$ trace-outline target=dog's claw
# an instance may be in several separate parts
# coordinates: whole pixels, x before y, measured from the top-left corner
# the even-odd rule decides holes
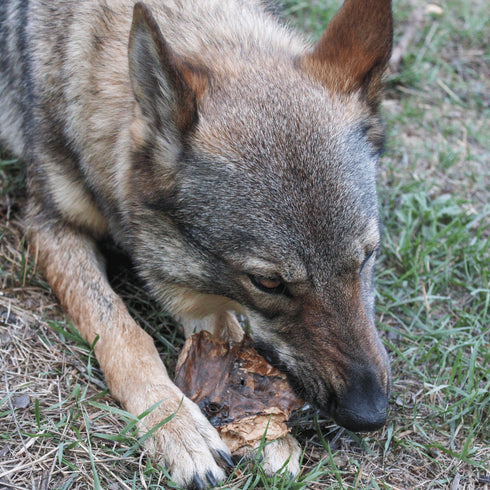
[[[223,461],[225,462],[228,467],[233,469],[235,466],[235,465],[230,456],[230,455],[225,452],[219,449],[218,454]]]
[[[209,471],[206,473],[206,477],[208,481],[212,487],[216,487],[217,486],[217,482],[214,476],[211,471]]]
[[[198,490],[203,490],[204,488],[204,486],[201,479],[200,478],[196,473],[193,478],[192,484],[192,488]]]

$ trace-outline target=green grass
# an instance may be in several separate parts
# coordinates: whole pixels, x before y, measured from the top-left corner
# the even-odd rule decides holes
[[[311,411],[297,413],[291,421],[293,432],[304,445],[304,470],[291,481],[285,477],[265,478],[259,462],[237,468],[224,486],[247,489],[434,488],[490,488],[490,335],[489,330],[490,280],[490,178],[489,174],[490,58],[488,39],[490,11],[486,1],[449,0],[441,4],[442,15],[425,15],[396,73],[388,74],[384,112],[388,133],[386,151],[379,168],[380,203],[384,224],[384,243],[377,270],[377,320],[393,362],[393,391],[387,427],[375,433],[354,436]],[[22,165],[6,158],[0,162],[0,366],[0,488],[55,488],[154,489],[171,487],[164,470],[139,452],[135,418],[121,410],[109,395],[91,350],[71,327],[33,265],[32,257],[24,246],[20,222],[24,188]],[[125,275],[114,279],[137,321],[156,337],[158,348],[172,367],[182,342],[169,320]],[[316,38],[341,2],[286,0],[286,15]],[[406,30],[420,1],[395,0],[395,44]]]
[[[394,365],[397,376],[393,395],[397,405],[403,408],[398,429],[416,427],[418,435],[417,439],[405,441],[403,446],[428,455],[435,450],[470,465],[477,471],[485,472],[489,465],[490,452],[480,450],[490,445],[489,421],[490,413],[490,337],[488,329],[488,314],[490,297],[489,278],[490,267],[488,225],[481,215],[463,211],[464,202],[445,195],[430,200],[424,191],[399,195],[397,209],[389,219],[391,226],[385,242],[382,270],[378,273],[378,310],[382,319],[381,328],[387,328],[391,334],[390,348],[393,352]],[[415,382],[421,392],[417,397],[411,388],[406,386],[407,381]]]

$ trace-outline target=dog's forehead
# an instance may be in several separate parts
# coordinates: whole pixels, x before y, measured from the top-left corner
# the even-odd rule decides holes
[[[377,156],[365,133],[365,125],[368,118],[365,107],[357,93],[340,95],[330,93],[316,83],[286,79],[282,85],[266,80],[254,91],[247,85],[236,83],[232,94],[217,92],[208,109],[204,108],[193,141],[195,155],[210,162],[209,172],[219,172],[224,186],[228,177],[241,183],[240,191],[256,196],[262,206],[269,204],[272,211],[276,203],[282,209],[295,208],[299,215],[314,214],[311,219],[345,213],[360,204],[366,209],[376,208],[375,183]]]
[[[196,200],[192,209],[199,209],[201,222],[205,229],[198,231],[201,237],[209,235],[209,242],[214,244],[221,233],[228,242],[237,236],[236,250],[253,247],[253,255],[290,265],[294,270],[301,254],[306,262],[312,257],[325,261],[335,260],[341,249],[353,256],[361,254],[369,242],[379,241],[375,183],[376,159],[361,126],[366,111],[357,94],[334,96],[315,84],[286,83],[280,86],[266,80],[255,92],[237,85],[234,89],[242,93],[230,100],[227,93],[215,92],[214,99],[201,107],[198,127],[192,139],[192,169],[187,169],[190,182],[197,182],[195,172],[199,173],[201,185],[188,187],[188,200]],[[222,219],[215,223],[215,214],[218,210]],[[290,275],[299,275],[299,270]],[[201,201],[207,205],[198,206]]]
[[[339,139],[343,140],[354,125],[366,117],[366,108],[359,98],[359,94],[330,94],[324,87],[299,75],[272,79],[263,73],[256,76],[250,75],[215,89],[204,99],[200,111],[200,120],[195,137],[196,143],[206,152],[252,171],[256,169],[265,170],[264,166],[287,169],[299,163],[306,165],[309,159],[317,160],[318,153],[333,153]]]

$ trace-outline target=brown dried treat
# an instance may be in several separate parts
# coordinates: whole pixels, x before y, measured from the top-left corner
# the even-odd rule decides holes
[[[208,332],[203,331],[191,336],[186,342],[179,357],[176,369],[175,383],[189,398],[199,405],[202,411],[218,430],[222,437],[233,452],[244,446],[253,447],[260,440],[267,428],[266,440],[273,440],[288,434],[288,429],[285,423],[292,411],[301,407],[305,403],[294,394],[284,374],[273,367],[251,347],[251,339],[246,338],[241,342],[223,342],[212,337]]]

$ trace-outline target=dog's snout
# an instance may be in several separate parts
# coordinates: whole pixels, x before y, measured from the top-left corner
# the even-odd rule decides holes
[[[386,422],[386,415],[388,404],[388,389],[379,380],[373,371],[367,370],[353,376],[341,395],[337,397],[332,414],[336,422],[347,429],[356,432],[360,432],[376,430],[382,427]]]

